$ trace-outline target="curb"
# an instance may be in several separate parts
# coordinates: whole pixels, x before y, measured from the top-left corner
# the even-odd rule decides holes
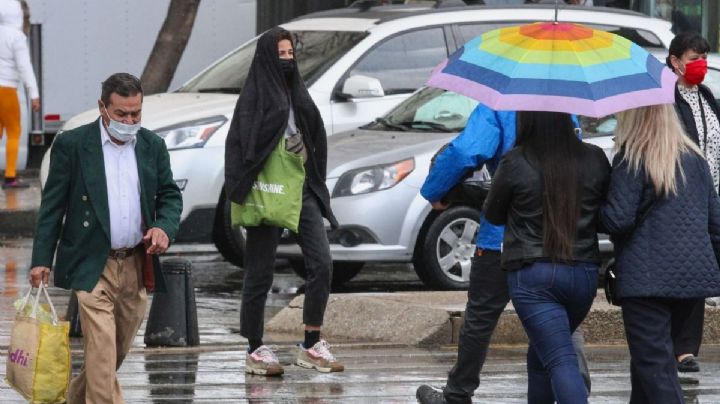
[[[341,341],[360,340],[364,341],[394,343],[404,345],[436,345],[453,343],[457,340],[456,336],[459,331],[457,327],[466,296],[466,292],[419,292],[417,293],[378,293],[356,294],[334,294],[330,296],[324,318],[323,334],[333,340]],[[303,327],[303,307],[304,295],[295,298],[266,324],[266,329],[271,332],[291,334],[300,337]]]
[[[38,213],[38,210],[0,210],[0,238],[17,238],[30,237],[33,235]]]
[[[334,341],[362,340],[371,342],[418,346],[432,346],[457,344],[465,310],[467,292],[408,292],[400,293],[337,294],[330,295],[323,326],[323,335]],[[602,294],[596,297],[590,312],[582,324],[582,329],[586,344],[599,345],[626,345],[621,309],[617,307],[609,305]],[[519,319],[510,302],[500,318],[491,340],[492,345],[525,345],[529,341]],[[294,299],[265,325],[268,331],[289,334],[301,338],[299,331],[303,329],[302,308],[304,296],[300,295]],[[720,344],[720,308],[706,306],[703,344]]]
[[[17,238],[30,237],[33,235],[40,205],[41,195],[41,189],[37,171],[35,170],[25,170],[17,174],[21,178],[30,186],[22,189],[16,189],[0,190],[0,238]]]

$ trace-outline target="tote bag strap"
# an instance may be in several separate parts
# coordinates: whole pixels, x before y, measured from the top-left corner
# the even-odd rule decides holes
[[[37,313],[39,305],[40,297],[41,294],[44,294],[45,297],[51,310],[52,317],[52,321],[53,325],[57,325],[58,321],[58,317],[56,311],[45,286],[43,282],[41,282],[34,300],[33,308],[30,317],[36,320],[37,316]]]

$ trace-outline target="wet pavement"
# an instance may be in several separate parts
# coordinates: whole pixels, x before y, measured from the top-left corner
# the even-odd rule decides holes
[[[127,403],[205,403],[214,402],[241,403],[413,403],[415,390],[419,384],[442,385],[455,359],[455,346],[446,346],[430,349],[353,341],[336,344],[333,350],[346,366],[345,373],[323,374],[292,366],[294,339],[281,335],[268,335],[266,341],[277,345],[280,359],[286,366],[286,376],[275,380],[243,373],[245,341],[238,335],[240,290],[242,286],[242,271],[224,262],[212,248],[207,246],[175,246],[172,254],[192,259],[201,345],[193,348],[144,348],[141,328],[131,352],[119,372]],[[473,397],[476,403],[526,403],[525,348],[494,346],[484,368],[481,386]],[[13,312],[10,304],[26,290],[31,240],[0,240],[0,373],[4,371]],[[628,349],[623,346],[607,347],[593,346],[587,348],[593,384],[592,403],[627,403],[629,396]],[[409,267],[404,265],[369,266],[339,292],[357,292],[426,290]],[[702,372],[683,379],[687,403],[720,403],[720,346],[706,345],[700,355]],[[268,302],[266,321],[302,291],[302,282],[281,261]],[[0,382],[0,403],[24,402],[6,385]],[[52,287],[51,293],[60,313],[64,313],[69,293]],[[73,371],[78,372],[82,358],[81,340],[73,339]]]

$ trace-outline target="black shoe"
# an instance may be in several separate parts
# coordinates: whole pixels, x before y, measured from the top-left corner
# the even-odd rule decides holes
[[[446,404],[447,402],[444,397],[442,389],[434,388],[428,385],[421,385],[416,392],[416,396],[418,403],[423,404]]]
[[[687,373],[694,372],[700,372],[699,364],[694,356],[691,355],[684,358],[682,361],[678,362],[677,367],[679,372]]]

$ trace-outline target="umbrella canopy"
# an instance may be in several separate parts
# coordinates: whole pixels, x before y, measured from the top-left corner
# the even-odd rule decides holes
[[[431,86],[453,91],[473,98],[496,110],[555,111],[597,117],[636,107],[674,102],[674,88],[676,77],[668,68],[640,46],[618,35],[577,24],[548,22],[501,28],[485,33],[471,40],[435,68],[427,84]]]

